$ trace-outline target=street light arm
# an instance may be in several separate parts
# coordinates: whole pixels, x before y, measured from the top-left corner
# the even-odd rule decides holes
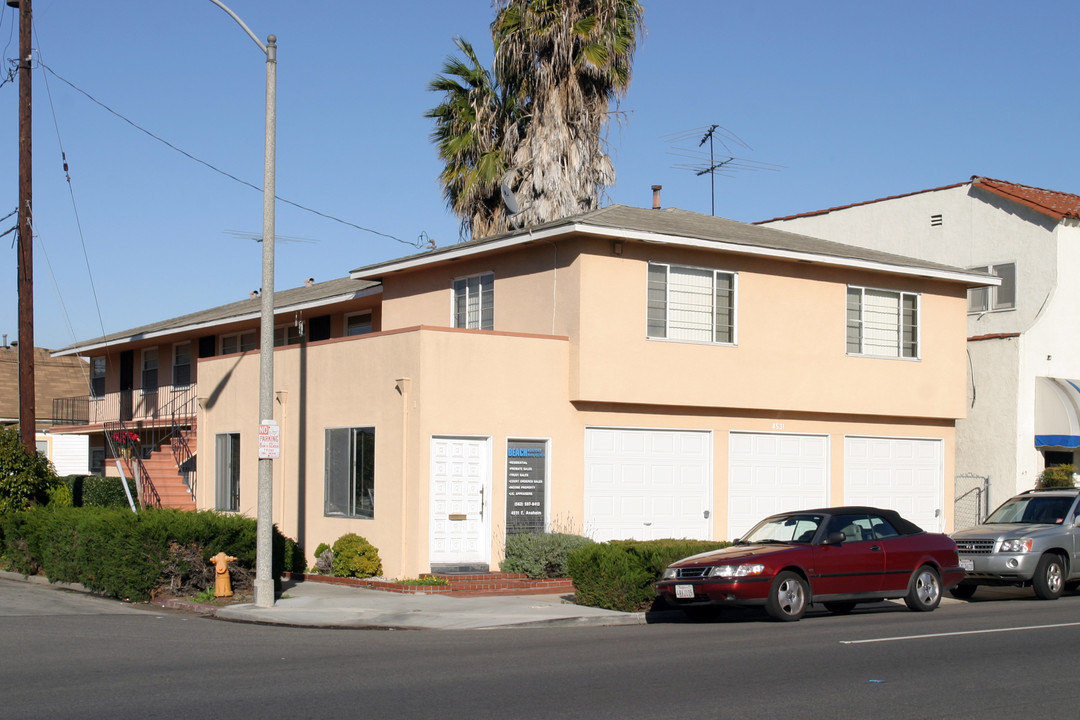
[[[232,10],[219,0],[209,0],[219,7],[235,20],[264,53],[270,55],[266,45],[263,44],[253,32]]]

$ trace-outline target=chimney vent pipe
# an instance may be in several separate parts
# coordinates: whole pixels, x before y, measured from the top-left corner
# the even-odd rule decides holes
[[[652,206],[654,210],[661,208],[661,193],[662,185],[652,185],[653,197],[653,204]]]

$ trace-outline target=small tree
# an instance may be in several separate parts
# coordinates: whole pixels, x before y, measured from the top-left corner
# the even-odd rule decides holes
[[[14,426],[0,428],[0,514],[23,510],[35,504],[48,502],[48,491],[61,483],[51,462],[43,455],[39,453],[27,454],[20,440],[18,429]]]

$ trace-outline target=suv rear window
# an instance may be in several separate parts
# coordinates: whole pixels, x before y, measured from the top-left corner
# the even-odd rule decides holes
[[[1011,499],[998,508],[987,518],[986,523],[1022,523],[1061,524],[1067,515],[1075,499],[1074,497],[1042,497],[1020,496]]]

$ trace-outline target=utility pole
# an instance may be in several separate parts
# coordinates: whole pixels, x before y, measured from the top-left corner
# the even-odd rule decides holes
[[[19,148],[18,239],[18,307],[20,426],[20,438],[27,454],[36,453],[35,431],[36,427],[33,315],[33,240],[32,217],[32,144],[31,39],[32,17],[31,0],[7,0],[7,6],[19,9],[19,56],[18,65],[19,91],[19,114],[18,118]]]

